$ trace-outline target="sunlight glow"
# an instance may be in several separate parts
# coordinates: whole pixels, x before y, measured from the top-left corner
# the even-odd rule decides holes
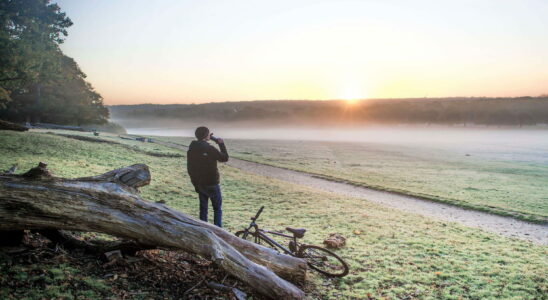
[[[338,98],[346,101],[347,104],[352,105],[356,104],[360,99],[365,99],[367,96],[362,90],[357,83],[353,82],[348,82],[344,89],[340,94]]]
[[[347,99],[345,100],[348,105],[354,105],[358,103],[360,101],[357,99]]]
[[[153,103],[196,103],[269,99],[345,99],[466,96],[508,96],[539,95],[547,92],[548,64],[548,5],[546,0],[499,1],[467,1],[475,4],[465,5],[460,1],[444,1],[444,6],[433,0],[409,1],[400,0],[388,1],[285,0],[271,1],[162,1],[156,6],[145,0],[95,1],[56,0],[75,23],[61,47],[66,54],[74,58],[108,104]]]

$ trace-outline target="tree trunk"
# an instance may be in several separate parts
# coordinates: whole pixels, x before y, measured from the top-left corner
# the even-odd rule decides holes
[[[265,296],[277,299],[302,299],[305,295],[300,289],[280,277],[296,282],[303,282],[306,271],[306,262],[302,259],[280,254],[275,251],[238,238],[222,229],[198,220],[160,204],[146,202],[138,196],[138,188],[150,183],[150,174],[146,165],[139,164],[111,171],[101,175],[74,179],[54,178],[43,163],[21,175],[0,175],[0,230],[12,230],[33,229],[38,230],[53,229],[100,232],[132,240],[141,245],[153,245],[163,248],[178,249],[208,257],[229,273],[252,286],[256,291]]]

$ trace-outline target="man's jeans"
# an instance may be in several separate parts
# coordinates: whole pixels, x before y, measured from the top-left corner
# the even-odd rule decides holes
[[[211,199],[212,204],[214,212],[214,224],[219,227],[222,227],[222,197],[220,187],[217,183],[217,185],[207,186],[197,186],[198,190],[200,203],[200,220],[207,222],[208,220],[208,199]]]

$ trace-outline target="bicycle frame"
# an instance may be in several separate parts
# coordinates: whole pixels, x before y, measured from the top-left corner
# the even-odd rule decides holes
[[[247,234],[252,234],[256,240],[253,242],[258,243],[259,238],[267,242],[270,246],[279,248],[285,253],[292,256],[296,256],[296,252],[294,252],[280,244],[265,234],[266,233],[275,235],[280,236],[286,238],[293,239],[295,246],[295,250],[297,250],[299,244],[296,237],[277,232],[261,229],[259,227],[255,222],[258,218],[263,210],[264,206],[259,209],[259,211],[255,217],[251,218],[252,222],[250,223],[249,227],[244,230]],[[254,228],[254,232],[250,231]]]
[[[264,233],[274,234],[273,235],[281,236],[287,238],[292,239],[296,246],[297,244],[296,238],[292,236],[287,235],[280,233],[267,230],[260,229],[257,227],[254,235],[257,240],[260,236],[260,238],[269,244],[270,244],[270,246],[279,248],[279,249],[283,250],[284,253],[292,256],[296,256],[296,253],[285,247],[274,240]]]

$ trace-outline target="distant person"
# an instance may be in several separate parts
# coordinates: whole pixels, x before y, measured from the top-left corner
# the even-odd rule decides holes
[[[208,222],[208,200],[211,199],[214,212],[214,224],[219,227],[222,227],[222,198],[220,186],[220,177],[216,162],[227,162],[229,158],[226,147],[222,138],[214,137],[207,127],[198,127],[195,132],[196,141],[192,141],[187,152],[187,170],[196,191],[199,195],[200,207],[200,220]],[[220,151],[216,148],[208,143],[210,139],[218,144]]]

